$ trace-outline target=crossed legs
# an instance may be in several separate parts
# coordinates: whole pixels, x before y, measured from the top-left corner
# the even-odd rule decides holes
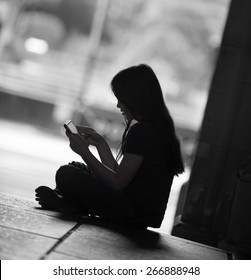
[[[75,162],[70,164],[62,166],[59,168],[56,174],[56,189],[52,189],[46,186],[41,186],[36,189],[36,199],[43,209],[70,212],[79,212],[81,213],[105,216],[113,207],[119,197],[119,192],[113,190],[106,186],[93,175],[84,164],[76,163]]]

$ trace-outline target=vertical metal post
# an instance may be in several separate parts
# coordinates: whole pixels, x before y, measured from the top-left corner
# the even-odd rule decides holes
[[[83,68],[83,75],[81,87],[78,95],[76,98],[75,107],[76,113],[74,117],[75,122],[78,123],[81,119],[81,112],[85,111],[84,97],[86,94],[88,89],[95,65],[95,61],[98,53],[103,32],[103,29],[107,14],[110,2],[110,0],[97,0],[96,8],[94,14],[91,27],[86,54],[84,63]]]
[[[11,4],[10,13],[6,21],[4,23],[3,21],[2,29],[0,33],[0,59],[2,59],[4,52],[5,48],[12,40],[15,28],[15,25],[19,14],[23,4],[23,2],[19,0],[11,0],[10,2]]]

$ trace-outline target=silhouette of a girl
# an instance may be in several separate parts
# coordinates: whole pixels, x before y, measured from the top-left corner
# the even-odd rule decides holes
[[[68,134],[71,149],[82,157],[85,163],[74,162],[60,167],[56,174],[56,188],[52,189],[43,185],[36,189],[36,199],[41,206],[46,209],[60,210],[95,215],[111,222],[137,228],[160,227],[165,211],[173,179],[177,175],[184,171],[179,142],[176,135],[173,121],[165,104],[159,82],[153,70],[148,65],[140,64],[120,71],[111,81],[111,88],[118,101],[117,106],[125,117],[127,125],[123,135],[119,156],[120,160],[114,158],[108,144],[104,138],[90,127],[77,126],[79,134]],[[100,156],[100,160],[95,157],[89,149],[89,145],[95,146]]]

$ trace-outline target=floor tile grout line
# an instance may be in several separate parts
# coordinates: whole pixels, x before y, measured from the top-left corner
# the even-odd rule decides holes
[[[83,223],[79,222],[77,224],[66,233],[60,238],[58,240],[42,257],[38,260],[45,260],[46,256],[47,256],[52,252],[65,240],[74,232],[80,227],[78,226],[82,226],[80,225]]]
[[[0,224],[0,229],[1,227],[3,228],[12,230],[16,231],[30,234],[42,237],[49,238],[53,239],[58,240],[59,238],[43,234],[37,233],[38,232],[33,232],[28,230],[20,229],[9,226],[5,226]]]

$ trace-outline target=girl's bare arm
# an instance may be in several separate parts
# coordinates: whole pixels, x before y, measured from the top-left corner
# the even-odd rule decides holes
[[[117,169],[118,165],[116,159],[115,159],[109,146],[105,139],[93,129],[89,127],[81,126],[77,126],[80,135],[85,139],[87,143],[96,147],[101,161],[102,163],[111,169],[115,171]]]
[[[114,171],[117,170],[118,166],[118,164],[112,153],[112,152],[108,144],[106,142],[101,145],[97,146],[97,150],[98,152],[102,163]]]
[[[127,187],[134,178],[140,167],[143,161],[144,157],[139,155],[134,154],[126,153],[122,159],[121,162],[116,171],[106,165],[98,160],[91,152],[88,148],[88,145],[82,137],[76,134],[69,136],[70,141],[70,145],[71,149],[81,156],[86,163],[93,172],[99,178],[105,183],[113,188],[117,190],[122,190]]]

